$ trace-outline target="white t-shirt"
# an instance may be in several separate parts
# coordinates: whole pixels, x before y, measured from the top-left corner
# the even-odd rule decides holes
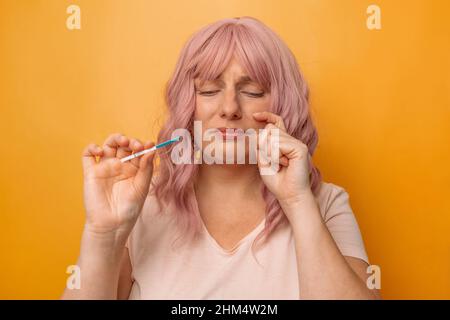
[[[148,196],[146,200],[141,214],[127,242],[132,266],[132,277],[134,281],[129,299],[299,299],[299,289],[295,246],[292,229],[288,222],[279,225],[256,253],[257,262],[251,250],[251,243],[264,227],[265,220],[242,239],[232,251],[227,251],[218,244],[203,225],[203,232],[198,239],[176,249],[171,246],[176,234],[172,219],[167,215],[157,215],[158,206],[153,196]],[[328,182],[322,182],[321,188],[316,198],[324,221],[339,249],[343,255],[359,258],[369,263],[357,222],[350,206],[348,193],[341,187]]]

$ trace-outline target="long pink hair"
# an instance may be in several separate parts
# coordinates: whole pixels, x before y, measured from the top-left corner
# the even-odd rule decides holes
[[[312,194],[317,195],[321,180],[321,173],[312,163],[312,156],[318,142],[318,135],[309,111],[308,96],[308,88],[293,54],[277,34],[257,19],[250,17],[240,17],[220,20],[204,27],[190,37],[183,47],[173,74],[166,86],[165,98],[168,109],[168,118],[158,135],[158,143],[170,139],[173,131],[178,128],[192,130],[194,113],[196,105],[194,83],[194,79],[198,77],[203,80],[211,80],[217,78],[225,69],[233,55],[247,72],[249,76],[271,93],[271,112],[280,115],[283,119],[288,133],[308,146],[310,156],[310,179]],[[174,211],[178,225],[182,230],[180,239],[184,236],[195,236],[202,227],[193,185],[194,178],[198,171],[198,164],[175,165],[171,160],[170,153],[173,146],[159,153],[160,164],[157,170],[157,177],[153,184],[153,191],[160,206]],[[255,244],[262,237],[266,238],[283,219],[287,220],[276,198],[264,185],[261,191],[266,203],[266,220],[264,230],[255,238]]]

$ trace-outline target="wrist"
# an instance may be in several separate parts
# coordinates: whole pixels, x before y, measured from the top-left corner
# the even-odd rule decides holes
[[[319,212],[319,208],[315,197],[311,190],[307,190],[299,193],[294,196],[287,198],[279,200],[279,203],[285,214],[289,220],[300,217],[301,218],[305,216],[314,212]]]
[[[91,229],[89,225],[86,224],[83,231],[81,245],[81,254],[89,257],[101,259],[106,259],[112,262],[115,260],[120,259],[130,232],[119,230],[107,232],[98,232]]]
[[[85,221],[83,233],[96,240],[101,241],[105,241],[115,239],[119,241],[124,239],[126,240],[131,232],[135,224],[135,220],[131,222],[123,223],[119,225],[109,226],[105,226],[105,225],[92,222],[88,219]]]
[[[311,189],[306,189],[308,190],[301,191],[295,194],[288,197],[278,199],[278,201],[282,207],[289,208],[293,207],[292,208],[300,206],[313,200],[315,201],[315,197]]]

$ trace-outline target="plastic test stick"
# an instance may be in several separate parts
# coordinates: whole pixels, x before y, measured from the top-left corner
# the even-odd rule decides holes
[[[129,160],[131,160],[135,158],[143,155],[150,152],[155,151],[155,150],[168,145],[172,143],[176,142],[180,140],[180,136],[177,136],[177,137],[167,141],[163,142],[148,149],[143,150],[133,154],[120,159],[121,162],[125,162]]]

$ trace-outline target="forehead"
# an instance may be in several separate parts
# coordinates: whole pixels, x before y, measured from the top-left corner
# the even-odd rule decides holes
[[[259,83],[250,75],[248,73],[245,67],[237,60],[235,56],[232,56],[227,65],[221,71],[217,70],[211,72],[199,73],[195,80],[194,84],[201,86],[205,84],[210,84],[222,86],[225,86],[225,82],[229,80],[238,86],[249,84],[259,86]]]

